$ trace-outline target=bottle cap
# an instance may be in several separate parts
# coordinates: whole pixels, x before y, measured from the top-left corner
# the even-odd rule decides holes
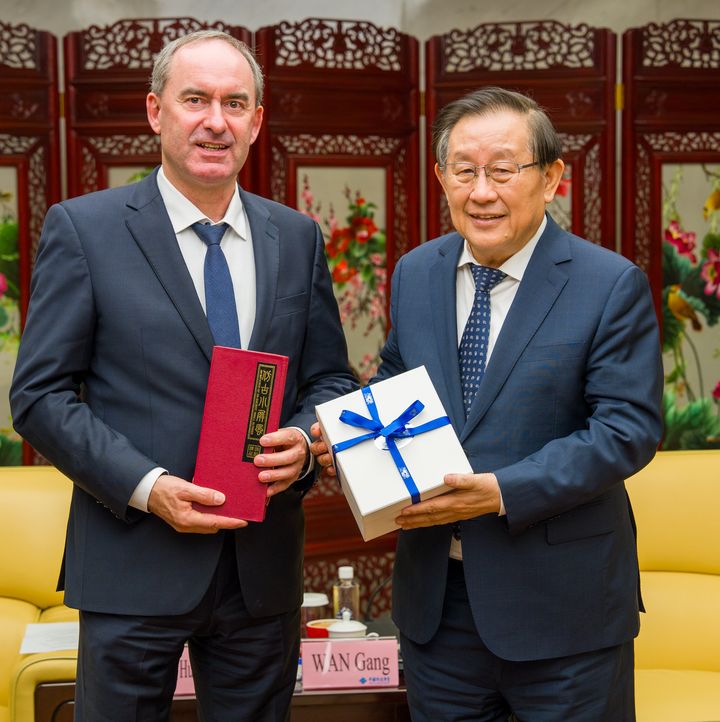
[[[352,580],[354,576],[354,570],[352,566],[340,566],[338,569],[338,573],[339,579],[344,580]]]

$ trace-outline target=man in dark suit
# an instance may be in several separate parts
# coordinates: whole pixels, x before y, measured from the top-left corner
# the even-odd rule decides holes
[[[224,722],[286,720],[297,669],[300,603],[302,594],[303,494],[313,482],[307,436],[315,404],[353,388],[319,227],[307,217],[239,189],[236,179],[262,123],[262,74],[248,47],[221,32],[203,31],[172,42],[157,57],[147,107],[149,123],[162,142],[162,167],[140,183],[63,202],[49,210],[37,255],[30,305],[10,398],[16,429],[41,453],[74,481],[63,576],[66,603],[80,609],[80,642],[75,719],[91,722],[157,721],[167,719],[182,647],[188,639],[201,719]],[[290,358],[280,429],[260,440],[275,451],[256,457],[260,480],[269,485],[266,521],[256,524],[193,510],[192,502],[220,505],[223,494],[191,484],[213,343],[231,344],[282,355]],[[223,241],[208,267],[214,232]]]
[[[437,171],[456,231],[419,247],[400,259],[393,276],[391,304],[392,329],[383,352],[378,380],[425,365],[476,474],[445,476],[451,492],[403,509],[393,580],[393,617],[400,630],[409,700],[414,722],[451,721],[504,722],[512,712],[522,722],[621,722],[633,720],[633,642],[639,623],[638,571],[632,516],[623,481],[651,460],[661,435],[660,406],[662,379],[658,333],[646,276],[628,260],[561,230],[546,212],[564,172],[559,139],[548,118],[529,97],[488,87],[447,105],[432,129]]]

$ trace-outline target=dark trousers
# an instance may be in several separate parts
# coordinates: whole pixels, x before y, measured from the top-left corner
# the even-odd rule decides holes
[[[451,560],[441,625],[431,641],[420,646],[401,635],[401,642],[409,704],[413,722],[553,722],[631,722],[635,720],[634,697],[634,658],[632,641],[619,646],[556,659],[522,662],[507,661],[495,656],[483,643],[476,630],[470,609],[461,562]]]
[[[147,617],[81,612],[75,722],[161,722],[168,719],[177,676],[177,666],[184,644],[188,644],[201,722],[288,722],[296,674],[299,648],[299,609],[284,615],[259,618],[251,617],[247,611],[239,584],[232,532],[228,533],[218,567],[211,584],[199,605],[189,613],[177,616]]]

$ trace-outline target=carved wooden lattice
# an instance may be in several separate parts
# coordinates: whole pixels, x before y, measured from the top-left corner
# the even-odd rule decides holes
[[[641,60],[643,68],[674,68],[717,70],[720,64],[720,20],[676,20],[666,24],[650,24],[642,28],[643,40],[643,50]]]
[[[160,146],[157,138],[150,130],[145,113],[145,98],[154,57],[164,45],[181,36],[197,30],[210,28],[222,30],[250,44],[251,36],[246,29],[220,22],[204,23],[191,18],[124,19],[109,26],[92,26],[83,31],[71,33],[65,38],[65,52],[67,104],[68,190],[71,196],[107,187],[109,169],[120,166],[154,166],[160,161]],[[249,183],[249,167],[241,175],[244,186]]]
[[[280,67],[297,67],[304,66],[312,68],[362,70],[368,68],[375,68],[382,71],[400,71],[403,66],[404,56],[403,52],[404,42],[403,34],[393,29],[382,29],[369,22],[320,19],[309,19],[301,23],[282,22],[278,26],[275,63]]]
[[[443,36],[444,71],[448,73],[472,72],[480,68],[492,72],[521,70],[530,71],[563,68],[593,68],[595,63],[594,50],[594,33],[588,25],[569,26],[553,21],[480,25],[471,31],[454,30]]]
[[[450,101],[484,85],[495,85],[527,93],[533,97],[546,109],[563,138],[564,160],[572,166],[572,230],[596,243],[615,248],[615,172],[614,168],[615,132],[614,84],[615,80],[615,36],[607,30],[581,25],[572,26],[553,21],[481,24],[470,31],[454,31],[427,41],[427,180],[428,236],[432,237],[453,229],[444,196],[433,173],[434,160],[431,149],[431,126],[439,110]]]
[[[623,38],[625,111],[623,117],[623,252],[648,273],[654,291],[659,317],[662,285],[662,163],[720,162],[720,96],[717,91],[717,81],[720,71],[720,21],[680,19],[666,24],[652,24],[626,31]]]

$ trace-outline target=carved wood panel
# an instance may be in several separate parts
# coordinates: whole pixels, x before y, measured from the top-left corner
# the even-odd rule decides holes
[[[348,204],[356,203],[348,229],[361,220],[357,209],[362,205],[353,193],[360,189],[354,177],[362,171],[377,169],[383,179],[374,189],[380,196],[361,200],[382,206],[385,226],[372,232],[384,234],[384,258],[377,272],[382,274],[382,282],[376,293],[384,293],[397,258],[419,242],[419,126],[417,41],[391,28],[380,28],[368,22],[312,18],[298,23],[285,22],[258,30],[255,44],[267,76],[266,119],[253,158],[259,193],[296,208],[307,169],[338,170],[338,184],[348,184]],[[336,482],[320,482],[304,501],[307,517],[306,563],[306,590],[330,591],[339,563],[353,563],[362,586],[365,604],[371,592],[391,573],[395,542],[394,534],[364,544],[344,498],[338,492]],[[346,213],[337,207],[316,209],[309,186],[303,192],[307,207],[301,208],[318,219],[324,232],[334,279],[342,278],[343,262],[337,262],[334,234],[325,222],[329,211],[340,226]],[[371,612],[374,617],[390,611],[390,584],[385,585],[374,599]],[[342,314],[346,298],[352,306],[352,291],[341,280],[336,287]],[[348,242],[366,243],[365,237],[356,236]],[[357,286],[357,294],[364,294],[364,286]]]
[[[9,427],[8,391],[20,333],[27,309],[31,268],[46,211],[60,197],[58,80],[56,62],[57,44],[54,36],[23,25],[16,25],[0,22],[0,75],[3,81],[3,100],[0,104],[0,354],[2,358],[0,415],[3,419],[0,435],[0,464],[16,464],[30,461],[32,452]]]
[[[720,188],[720,96],[717,91],[720,74],[720,20],[679,19],[665,24],[652,24],[628,30],[623,37],[625,104],[623,123],[623,252],[649,274],[663,339],[664,390],[663,403],[664,436],[661,449],[720,449]]]
[[[676,20],[666,24],[651,24],[626,31],[623,37],[623,76],[625,103],[623,118],[623,203],[622,208],[623,252],[649,274],[659,309],[662,282],[661,171],[663,162],[717,162],[720,157],[720,95],[717,90],[720,68],[720,21],[700,20]]]
[[[426,45],[427,129],[427,202],[428,238],[453,230],[445,200],[433,171],[435,162],[431,147],[431,126],[439,110],[449,102],[484,85],[500,86],[528,94],[547,110],[563,141],[565,162],[570,165],[571,176],[565,181],[571,188],[571,199],[566,213],[568,226],[575,233],[607,247],[615,247],[615,37],[609,30],[549,21],[483,24],[467,31],[457,30],[428,39]]]
[[[388,169],[386,206],[392,219],[387,225],[387,272],[389,277],[398,256],[419,242],[418,126],[419,122],[417,41],[394,29],[380,28],[368,22],[312,18],[298,23],[286,22],[260,29],[256,35],[257,50],[267,75],[266,122],[258,140],[254,161],[259,192],[292,206],[297,206],[297,179],[292,170],[303,164],[336,166],[374,165]]]

